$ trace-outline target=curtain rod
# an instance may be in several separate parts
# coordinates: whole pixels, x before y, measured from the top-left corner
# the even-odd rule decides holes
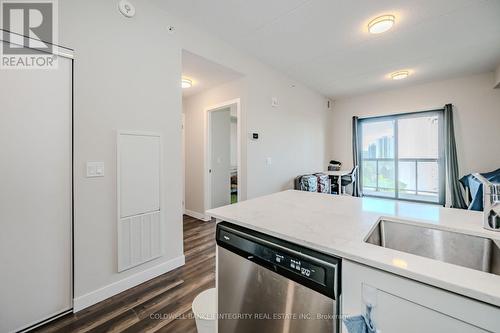
[[[400,113],[396,113],[384,115],[377,115],[361,117],[358,117],[359,120],[374,118],[392,117],[396,116],[405,115],[417,114],[421,113],[432,112],[443,111],[445,107],[445,105],[450,104],[448,103],[441,107],[437,107],[437,108],[423,110],[417,111],[404,112]]]

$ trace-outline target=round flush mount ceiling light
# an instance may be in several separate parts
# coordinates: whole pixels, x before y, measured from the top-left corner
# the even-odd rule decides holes
[[[398,71],[390,74],[391,79],[394,80],[399,80],[406,79],[410,74],[411,73],[407,70],[401,70],[403,71]]]
[[[182,88],[184,89],[192,87],[192,80],[186,78],[182,78],[181,85]]]
[[[368,31],[372,34],[379,34],[385,32],[389,30],[394,26],[395,22],[395,16],[393,15],[383,15],[374,19],[368,23]]]

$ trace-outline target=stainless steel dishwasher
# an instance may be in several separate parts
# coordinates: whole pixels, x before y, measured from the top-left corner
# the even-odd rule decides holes
[[[340,332],[339,317],[340,276],[341,260],[295,244],[222,221],[217,227],[218,261],[217,285],[218,289],[218,310],[219,314],[218,333],[301,333],[308,332],[323,333]]]

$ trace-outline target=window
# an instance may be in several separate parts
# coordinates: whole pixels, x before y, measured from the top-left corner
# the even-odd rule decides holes
[[[444,177],[443,128],[443,110],[432,111],[361,119],[359,123],[359,142],[361,182],[362,190],[364,195],[406,200],[444,204]]]

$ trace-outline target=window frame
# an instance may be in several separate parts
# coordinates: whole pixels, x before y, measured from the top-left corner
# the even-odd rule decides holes
[[[364,160],[362,155],[363,135],[363,124],[373,122],[390,121],[394,121],[394,164],[395,182],[394,187],[395,193],[394,197],[381,196],[370,194],[362,194],[363,196],[412,202],[441,205],[444,206],[446,198],[446,184],[444,134],[444,108],[430,110],[386,115],[360,118],[359,117],[357,130],[358,134],[357,143],[357,147],[359,166],[358,170],[360,175],[359,179],[360,183],[361,192],[363,192],[363,164]],[[439,179],[438,202],[404,198],[400,198],[399,187],[399,160],[398,120],[403,119],[431,116],[437,114],[439,123],[438,130],[438,159],[437,157]],[[433,161],[436,159],[422,158],[410,159],[425,162],[425,160]],[[418,175],[415,181],[418,181]],[[418,190],[418,183],[416,185]]]

